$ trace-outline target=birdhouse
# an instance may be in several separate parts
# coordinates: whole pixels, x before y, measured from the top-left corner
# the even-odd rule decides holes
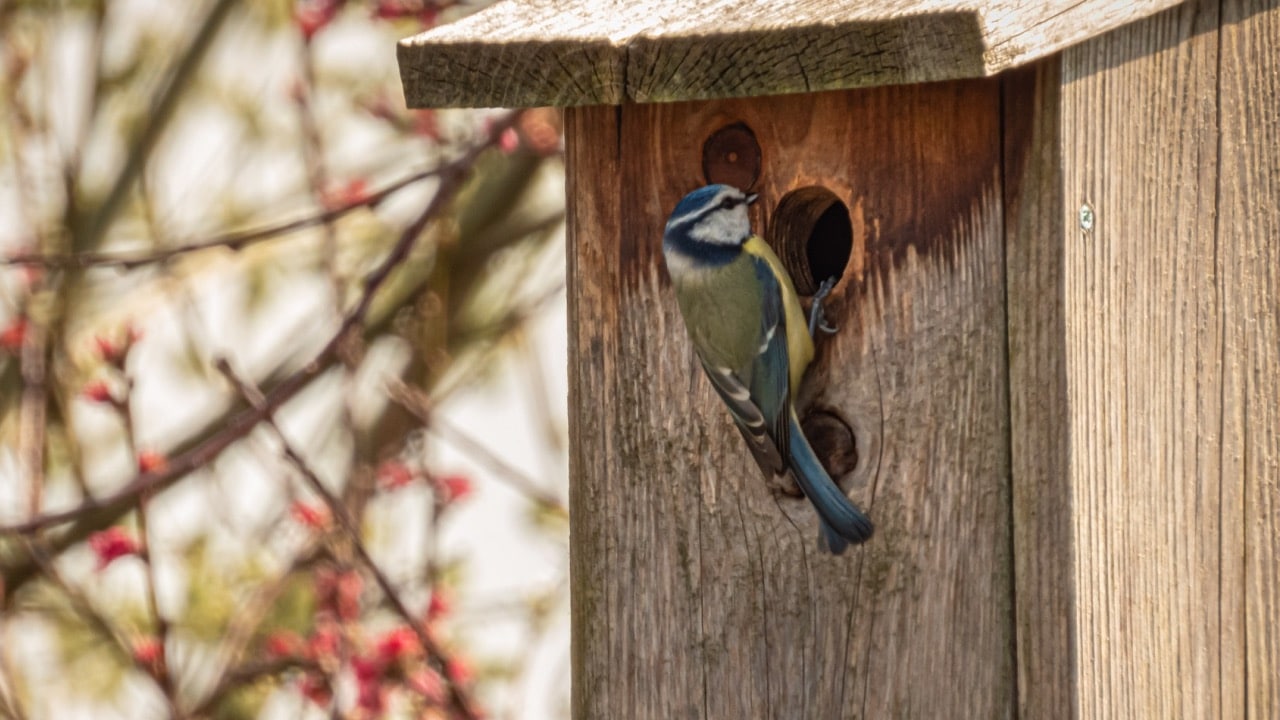
[[[1280,717],[1280,9],[1274,1],[902,0],[631,2],[509,0],[401,43],[400,68],[410,106],[564,106],[567,173],[571,452],[573,711],[580,718],[833,718]],[[778,253],[802,297],[828,276],[839,278],[826,309],[838,332],[820,337],[797,403],[802,423],[834,479],[877,524],[873,539],[837,558],[816,548],[818,518],[791,486],[765,482],[693,356],[661,256],[664,222],[684,193],[713,182],[757,193],[751,225]]]

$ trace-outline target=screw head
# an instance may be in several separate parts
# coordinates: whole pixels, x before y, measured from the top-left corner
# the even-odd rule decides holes
[[[1078,214],[1078,219],[1079,227],[1086,232],[1091,232],[1094,227],[1096,218],[1094,210],[1089,203],[1083,203],[1079,209]]]

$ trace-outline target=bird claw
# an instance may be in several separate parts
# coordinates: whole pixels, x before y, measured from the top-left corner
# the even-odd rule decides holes
[[[830,294],[838,279],[833,276],[822,282],[813,296],[809,320],[809,335],[814,336],[819,329],[828,334],[837,333],[837,328],[827,323],[823,306],[823,301]]]

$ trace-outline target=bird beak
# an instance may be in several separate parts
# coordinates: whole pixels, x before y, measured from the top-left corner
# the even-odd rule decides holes
[[[758,198],[758,193],[754,193],[747,196],[745,200],[747,205],[753,204]]]

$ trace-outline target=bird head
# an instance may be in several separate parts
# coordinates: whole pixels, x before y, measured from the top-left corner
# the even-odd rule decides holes
[[[700,245],[724,248],[741,246],[751,234],[748,212],[748,205],[756,200],[757,194],[748,195],[731,186],[718,184],[702,187],[688,194],[678,203],[665,227],[664,238],[668,244],[675,240],[684,249],[693,249]]]

